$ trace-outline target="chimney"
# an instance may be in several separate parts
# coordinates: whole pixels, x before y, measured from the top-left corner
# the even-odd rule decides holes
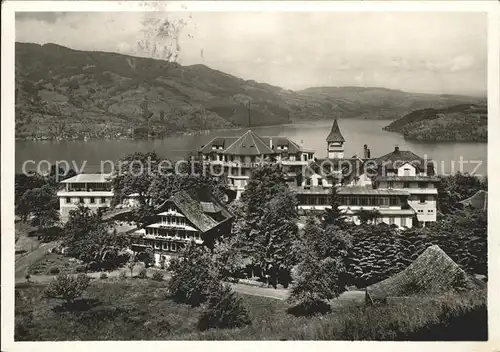
[[[368,158],[370,157],[369,155],[369,151],[368,146],[366,143],[364,146],[364,151],[363,158]]]
[[[369,159],[371,157],[371,153],[370,149],[367,149],[367,154],[366,152],[367,157],[365,158]]]
[[[272,138],[271,136],[269,140],[269,145],[270,149],[273,149],[273,145]]]
[[[394,150],[395,153],[399,153],[399,146],[397,145],[395,145]]]

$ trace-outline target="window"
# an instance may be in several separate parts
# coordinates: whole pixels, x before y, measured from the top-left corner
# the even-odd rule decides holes
[[[427,183],[423,182],[422,182],[420,183],[419,184],[419,188],[423,189],[427,188]]]
[[[410,188],[410,183],[408,182],[404,182],[403,184],[403,188]]]
[[[410,176],[410,168],[404,168],[404,174],[403,172],[404,176]]]
[[[393,217],[389,217],[389,224],[392,225],[395,223],[395,218]]]
[[[419,208],[418,213],[423,213],[424,211],[420,209]]]
[[[391,197],[390,200],[390,205],[393,206],[397,206],[399,205],[399,201],[398,198]]]
[[[435,211],[433,209],[429,209],[428,212],[428,213],[432,213]]]
[[[90,204],[94,204],[95,202],[95,198],[94,197],[90,197]]]
[[[79,198],[79,203],[84,204],[84,198],[82,197]]]
[[[170,243],[170,247],[171,251],[175,251],[177,250],[177,246],[176,243]]]
[[[168,242],[164,242],[163,245],[163,250],[168,250]]]
[[[155,241],[154,244],[154,248],[156,249],[160,249],[160,242]]]
[[[419,202],[422,203],[426,203],[426,196],[424,195],[420,196],[419,197]]]
[[[389,204],[389,198],[385,197],[381,197],[383,198],[380,198],[380,206],[388,206]]]
[[[106,198],[105,197],[101,197],[101,201],[100,199],[101,204],[105,204],[106,202]]]
[[[407,226],[406,223],[406,218],[401,218],[401,225],[402,227],[406,227]]]
[[[394,186],[394,182],[393,181],[389,181],[388,183],[387,181],[387,188],[393,188]]]
[[[66,203],[69,204],[71,203],[71,198],[67,197],[66,199]]]

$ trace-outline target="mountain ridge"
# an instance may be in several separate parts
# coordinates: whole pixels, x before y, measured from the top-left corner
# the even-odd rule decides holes
[[[395,119],[418,108],[427,107],[441,108],[458,103],[481,102],[478,98],[451,95],[446,97],[431,94],[411,93],[383,88],[353,87],[349,88],[325,87],[311,87],[299,92],[272,85],[244,79],[201,64],[185,66],[167,61],[108,52],[76,50],[52,43],[40,44],[16,42],[16,138],[42,139],[107,138],[121,138],[154,136],[247,126],[249,112],[252,126],[275,125],[292,122],[324,119],[360,117],[370,119],[384,118]]]
[[[440,109],[428,108],[414,111],[393,122],[384,128],[384,130],[401,133],[407,139],[421,141],[435,141],[439,142],[456,141],[464,141],[487,142],[487,106],[482,104],[460,104]]]

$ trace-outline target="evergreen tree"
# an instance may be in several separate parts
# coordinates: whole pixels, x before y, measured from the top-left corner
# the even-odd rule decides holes
[[[323,216],[322,226],[325,227],[329,225],[334,225],[341,226],[344,224],[345,216],[340,208],[339,209],[340,204],[336,186],[332,186],[328,198],[328,205],[330,206],[325,209]]]

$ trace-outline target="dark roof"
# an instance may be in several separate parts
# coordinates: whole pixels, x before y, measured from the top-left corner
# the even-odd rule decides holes
[[[332,159],[324,158],[326,159],[316,159],[316,163],[324,169],[327,173],[329,168],[331,171],[342,171],[344,182],[347,181],[352,180],[354,177],[362,175],[370,166],[373,167],[377,164],[375,159],[348,158],[344,158]]]
[[[421,170],[425,169],[424,159],[410,151],[406,151],[395,149],[394,151],[386,154],[376,159],[378,166],[384,166],[389,169],[396,168],[401,166],[406,163],[410,163],[413,166]]]
[[[429,247],[407,267],[402,271],[382,281],[367,287],[366,291],[372,300],[378,301],[391,297],[400,297],[423,296],[441,294],[455,290],[455,282],[460,281],[467,285],[469,289],[484,287],[484,283],[480,282],[464,272],[439,246],[434,245]]]
[[[295,142],[287,137],[281,136],[268,136],[266,137],[262,137],[262,138],[267,144],[268,145],[272,145],[273,151],[274,149],[277,153],[276,146],[281,145],[285,145],[289,148],[285,151],[291,154],[295,154],[304,150],[304,149]]]
[[[276,154],[263,139],[256,134],[250,130],[249,130],[240,137],[227,148],[224,152],[224,154],[243,155],[269,155]]]
[[[238,137],[215,137],[200,149],[200,152],[205,153],[209,153],[213,150],[212,147],[214,146],[218,147],[222,147],[224,151],[227,147],[228,147],[238,139]]]
[[[180,191],[171,196],[171,197],[155,209],[158,211],[163,208],[166,203],[173,203],[181,212],[196,228],[202,232],[207,232],[233,216],[216,198],[201,190],[199,191]],[[217,221],[207,214],[220,213],[225,220]]]
[[[241,152],[245,153],[239,155],[258,155],[251,151],[250,154],[248,149],[243,150],[242,145],[245,144],[245,148],[252,144],[250,136],[256,140],[255,145],[262,148],[263,151],[267,151],[263,154],[276,154],[286,152],[290,154],[295,154],[302,151],[313,152],[304,148],[286,136],[269,136],[261,137],[250,131],[248,131],[239,137],[229,137],[219,136],[215,137],[202,147],[198,151],[204,154],[206,154],[213,152],[233,154],[237,155],[234,151],[237,146],[241,147]],[[277,151],[276,145],[287,146],[287,150]],[[214,146],[218,148],[213,149]],[[254,148],[247,148],[253,150]]]
[[[471,206],[474,208],[479,209],[487,209],[488,203],[488,192],[483,190],[480,190],[477,192],[471,197],[460,202],[464,205]]]
[[[334,120],[334,121],[330,132],[326,139],[327,142],[345,142],[345,140],[341,133],[339,128],[337,119]]]

